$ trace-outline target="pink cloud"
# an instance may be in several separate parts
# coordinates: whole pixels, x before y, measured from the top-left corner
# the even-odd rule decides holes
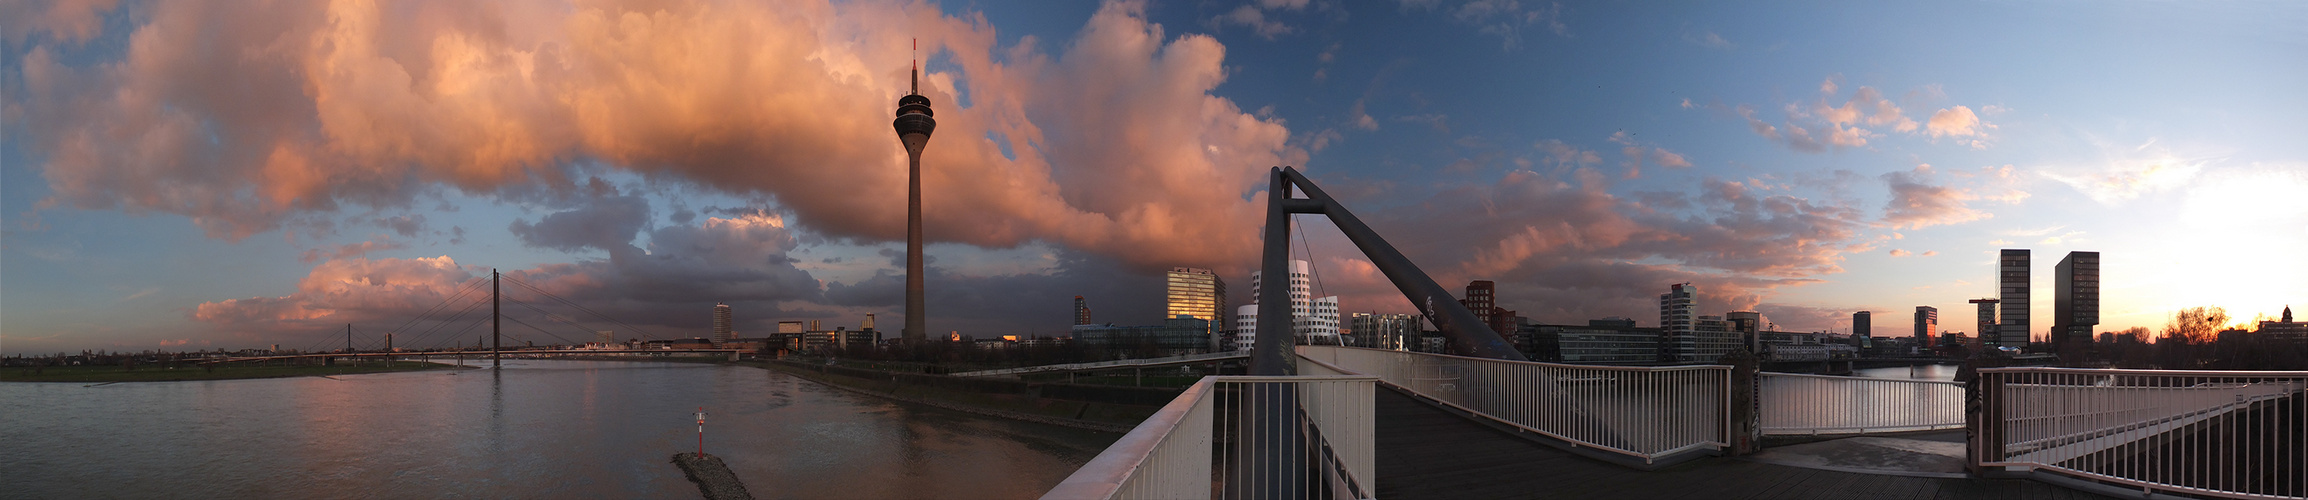
[[[1754,107],[1746,104],[1729,107],[1711,104],[1705,107],[1718,112],[1726,111],[1746,121],[1754,134],[1797,151],[1815,153],[1868,146],[1871,140],[1893,133],[1938,137],[1971,137],[1961,142],[1976,149],[1987,147],[1984,130],[1996,127],[1980,120],[1965,105],[1941,110],[1923,124],[1909,117],[1900,106],[1871,86],[1860,86],[1850,98],[1839,104],[1831,104],[1828,99],[1841,88],[1839,76],[1830,76],[1820,84],[1821,96],[1810,102],[1794,102],[1783,105],[1785,120],[1777,125],[1759,117]],[[1944,96],[1931,85],[1929,95]]]
[[[1884,207],[1883,222],[1895,228],[1917,228],[1966,222],[1992,217],[1991,213],[1971,208],[1965,202],[1979,198],[1963,189],[1933,183],[1933,171],[1929,165],[1922,165],[1909,172],[1893,172],[1882,175],[1893,195]]]
[[[1649,193],[1629,198],[1519,169],[1494,182],[1451,185],[1414,205],[1378,209],[1362,208],[1364,204],[1392,199],[1390,191],[1364,192],[1344,201],[1443,285],[1454,289],[1473,279],[1497,280],[1504,306],[1539,321],[1572,322],[1612,315],[1647,318],[1656,316],[1656,295],[1670,283],[1700,283],[1710,312],[1752,308],[1777,288],[1816,282],[1819,276],[1836,273],[1863,225],[1857,208],[1785,195],[1753,192],[1742,183],[1708,180],[1694,192]],[[1387,282],[1352,259],[1323,258],[1318,262],[1333,294],[1342,295],[1342,307],[1352,310],[1403,311],[1411,307]],[[1351,247],[1335,247],[1317,241],[1314,256],[1355,255]]]
[[[153,3],[119,61],[74,67],[42,44],[23,57],[23,119],[44,124],[25,136],[55,194],[40,206],[181,213],[215,237],[237,240],[348,206],[407,207],[420,192],[447,187],[478,195],[574,186],[569,163],[582,157],[646,175],[668,175],[734,194],[767,196],[810,229],[844,240],[893,241],[903,230],[904,156],[888,127],[890,109],[906,88],[910,38],[951,65],[923,75],[923,92],[935,102],[941,127],[923,158],[930,239],[1004,248],[1038,240],[1111,255],[1132,266],[1205,265],[1254,255],[1257,192],[1267,165],[1303,164],[1306,156],[1279,119],[1262,118],[1210,93],[1225,78],[1224,47],[1206,35],[1169,36],[1133,2],[1108,3],[1055,55],[1031,38],[1002,47],[982,16],[948,16],[929,4],[728,3],[586,4],[567,9],[441,1],[382,8],[368,3],[286,4],[265,16],[228,15],[233,6],[197,1]]]
[[[597,248],[607,251],[609,257],[504,270],[504,275],[598,311],[620,321],[641,325],[690,325],[705,319],[699,305],[723,302],[745,305],[754,314],[772,314],[784,303],[808,304],[822,301],[819,282],[795,267],[787,253],[797,244],[781,216],[759,213],[704,218],[693,223],[641,229],[625,233],[622,241],[587,240],[599,234],[582,227],[607,224],[621,216],[599,206],[615,206],[623,197],[610,192],[587,205],[551,215],[569,224],[534,224],[517,234],[530,246],[579,245],[571,248]],[[452,302],[462,288],[488,276],[488,268],[460,264],[448,256],[409,259],[336,258],[317,264],[290,294],[205,302],[191,309],[189,316],[225,330],[289,335],[353,322],[368,328],[390,328],[423,315],[441,303],[458,308],[487,295],[485,291],[468,291]],[[538,308],[563,317],[595,318],[508,283],[503,293],[521,303],[504,305]],[[637,232],[648,235],[648,247],[633,246]],[[548,320],[531,314],[524,319],[533,323]]]
[[[320,260],[332,260],[363,256],[372,252],[407,248],[406,244],[388,241],[376,241],[372,240],[351,244],[340,245],[324,249],[318,248],[306,250],[300,260],[308,263]]]
[[[1959,105],[1952,108],[1943,109],[1933,114],[1928,123],[1929,133],[1934,137],[1952,136],[1959,137],[1981,135],[1984,130],[1995,127],[1982,121],[1969,107]]]

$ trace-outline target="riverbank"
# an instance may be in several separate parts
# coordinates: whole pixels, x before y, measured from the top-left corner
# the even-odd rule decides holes
[[[11,367],[0,370],[0,382],[53,382],[74,383],[149,382],[246,379],[349,375],[447,369],[458,369],[460,365],[412,361],[395,361],[389,365],[382,363],[341,363],[333,365],[294,365],[284,366],[218,365],[212,366],[184,365],[169,367],[145,365],[132,370],[117,366],[85,366]]]
[[[1030,383],[1022,381],[874,371],[779,361],[761,361],[746,363],[853,392],[967,413],[1105,432],[1126,433],[1155,412],[1180,391],[1168,389],[1113,387]]]

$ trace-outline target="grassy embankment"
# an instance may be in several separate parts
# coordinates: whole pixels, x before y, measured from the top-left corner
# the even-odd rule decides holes
[[[160,366],[143,365],[131,370],[118,366],[53,366],[40,368],[24,367],[0,368],[0,382],[141,382],[269,378],[397,372],[457,368],[454,364],[397,361],[388,366],[383,363],[340,363],[332,366],[312,365],[265,366],[219,364],[212,369],[196,365],[179,365],[172,368]]]
[[[849,390],[900,400],[979,414],[1123,433],[1159,410],[1160,406],[1077,400],[1041,396],[1033,391],[1022,393],[993,390],[963,390],[906,380],[926,375],[907,374],[903,377],[870,378],[840,373],[823,372],[792,364],[764,361],[753,364],[783,373]],[[1115,387],[1117,391],[1134,389]]]

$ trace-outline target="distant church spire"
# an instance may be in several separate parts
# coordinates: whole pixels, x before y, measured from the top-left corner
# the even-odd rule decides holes
[[[2281,321],[2287,323],[2293,322],[2293,317],[2292,312],[2288,305],[2283,309]]]

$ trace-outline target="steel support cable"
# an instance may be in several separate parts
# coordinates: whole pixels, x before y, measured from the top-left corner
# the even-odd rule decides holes
[[[563,319],[557,318],[555,314],[545,311],[530,304],[510,298],[504,299],[510,301],[527,308],[542,315],[545,319],[552,320],[577,329],[582,332],[581,336],[595,333],[595,331],[591,330],[584,326]],[[560,337],[548,331],[547,334],[552,335],[565,341],[570,339]]]
[[[455,302],[460,297],[479,288],[479,284],[486,281],[478,278],[474,278],[463,283],[449,296],[400,326],[387,332],[397,332],[404,331],[410,326],[431,316],[445,306]],[[372,347],[378,343],[373,340],[363,345]]]
[[[485,297],[476,297],[472,303],[436,323],[431,327],[413,336],[407,345],[424,345],[425,341],[432,339],[434,335],[440,332],[445,328],[459,322],[465,315],[474,311],[488,302]]]
[[[424,341],[429,340],[432,336],[446,328],[459,322],[468,314],[474,311],[486,301],[476,297],[473,302],[442,319],[437,319],[433,326],[410,337],[409,345],[423,345]]]
[[[416,317],[391,331],[405,331],[409,326],[430,316],[445,306],[454,302],[464,295],[478,289],[480,284],[486,281],[478,278],[474,278],[462,283],[453,294],[439,302]]]
[[[538,287],[528,284],[521,280],[505,276],[505,279],[523,288],[571,307],[595,316],[603,320],[620,325],[653,340],[658,339],[655,335],[639,328],[563,298],[545,291]]]
[[[459,338],[465,333],[482,324],[487,323],[487,318],[477,318],[475,321],[463,329],[447,338],[451,340]],[[462,349],[461,344],[458,349]]]
[[[601,313],[545,291],[538,287],[527,284],[516,279],[514,283],[518,286],[559,302],[563,304],[595,316],[601,319],[624,327],[650,339],[656,339],[654,335],[634,326],[615,319]]]
[[[565,325],[572,327],[578,331],[581,338],[588,338],[600,331],[594,330],[587,326],[576,323],[557,314],[550,313],[529,304],[523,303],[520,304],[543,315],[547,319]],[[513,300],[509,298],[506,300]]]
[[[1309,267],[1309,277],[1313,287],[1313,296],[1308,297],[1309,313],[1310,317],[1314,315],[1314,298],[1322,296],[1327,296],[1327,292],[1319,278],[1319,264],[1312,254],[1311,240],[1305,235],[1304,224],[1299,223],[1297,219],[1298,214],[1291,214],[1292,224],[1299,234],[1300,246],[1304,251]],[[1344,346],[1344,335],[1334,331],[1333,338],[1335,343],[1340,346]],[[1307,342],[1312,346],[1313,339],[1309,338]],[[1340,325],[1332,325],[1336,327]]]
[[[569,342],[568,338],[564,338],[524,321],[520,320],[516,317],[506,316],[504,318],[532,329],[544,334],[563,341],[564,342]]]

